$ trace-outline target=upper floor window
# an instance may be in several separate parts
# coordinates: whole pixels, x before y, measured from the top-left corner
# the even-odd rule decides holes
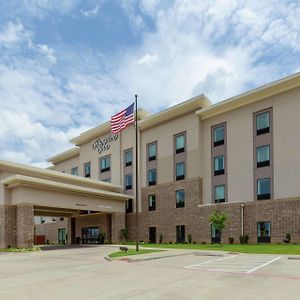
[[[74,175],[78,175],[78,167],[75,167],[71,169],[71,174]]]
[[[126,150],[125,153],[125,164],[126,168],[127,166],[131,166],[132,165],[133,157],[133,153],[131,148],[130,150]]]
[[[128,190],[132,189],[132,174],[127,174],[125,177],[125,189]]]
[[[84,176],[87,177],[91,177],[91,162],[88,162],[84,164]]]
[[[222,126],[215,127],[213,130],[213,134],[214,146],[224,145],[222,144],[224,144],[225,134],[224,125],[220,125]]]
[[[270,178],[264,178],[262,179],[258,179],[257,182],[257,200],[259,200],[270,199],[271,195],[271,183]]]
[[[225,160],[224,156],[218,156],[214,158],[214,175],[219,175],[224,174],[225,170],[224,171],[225,166],[224,162]]]
[[[176,208],[186,207],[185,206],[185,190],[181,189],[183,190],[177,190],[176,193]]]
[[[156,160],[157,152],[157,143],[152,143],[148,145],[148,161],[151,161]]]
[[[215,203],[218,203],[225,202],[225,185],[219,185],[214,187],[214,197]]]
[[[270,114],[267,110],[267,112],[260,113],[256,115],[256,131],[257,135],[260,135],[265,133],[269,133],[270,129]]]
[[[156,195],[149,195],[148,198],[148,207],[149,211],[153,211],[156,210]]]
[[[264,145],[266,146],[257,147],[257,168],[267,166],[271,165],[270,164],[270,145]]]
[[[179,162],[181,163],[176,163],[176,180],[180,180],[185,179],[185,163],[183,162]]]
[[[175,137],[175,150],[176,154],[181,153],[185,151],[185,134],[180,134]]]
[[[148,171],[148,184],[149,186],[157,184],[156,183],[156,169],[152,169]]]
[[[100,158],[100,171],[101,173],[105,172],[110,171],[111,161],[110,156],[105,156],[107,157]]]

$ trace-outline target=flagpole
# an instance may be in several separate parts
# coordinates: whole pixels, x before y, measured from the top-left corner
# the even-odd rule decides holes
[[[136,216],[135,214],[136,220],[136,251],[139,251],[139,218],[138,214],[139,208],[139,202],[138,197],[139,193],[138,178],[138,137],[138,128],[137,124],[138,124],[137,120],[138,100],[138,95],[135,95],[135,122],[136,148],[136,154],[135,152],[136,157],[135,161],[136,171],[136,177],[135,175],[136,182],[135,186],[136,194]]]

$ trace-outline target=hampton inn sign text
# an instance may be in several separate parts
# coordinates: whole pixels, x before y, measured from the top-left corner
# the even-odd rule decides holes
[[[109,150],[111,145],[109,144],[112,142],[117,140],[118,138],[118,134],[114,134],[116,135],[110,135],[106,138],[102,139],[99,138],[94,141],[92,145],[93,149],[98,151],[99,155],[100,154],[104,151]]]

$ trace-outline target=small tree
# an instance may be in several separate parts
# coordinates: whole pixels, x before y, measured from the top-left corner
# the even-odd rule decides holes
[[[128,243],[129,233],[128,228],[123,228],[125,229],[121,229],[121,231],[120,231],[122,236],[126,243],[127,241]]]
[[[223,212],[219,212],[215,211],[215,212],[211,214],[209,220],[210,222],[219,233],[220,237],[220,243],[221,241],[222,230],[225,228],[227,219],[227,214]]]

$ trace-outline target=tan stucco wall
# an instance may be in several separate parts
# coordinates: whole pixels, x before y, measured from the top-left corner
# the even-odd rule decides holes
[[[211,174],[211,127],[220,123],[227,122],[227,146],[228,178],[228,202],[245,201],[254,201],[253,165],[253,113],[273,106],[274,134],[274,198],[280,198],[295,197],[300,194],[300,186],[295,182],[299,182],[300,178],[299,174],[300,162],[299,154],[300,144],[299,134],[300,122],[299,114],[300,110],[300,88],[268,98],[250,105],[245,106],[203,121],[202,137],[203,151],[203,203],[211,203],[212,199]]]
[[[53,168],[52,170],[54,170],[62,172],[64,171],[66,173],[71,174],[71,169],[77,167],[78,167],[79,161],[79,156],[74,156],[76,157],[71,158],[56,164]]]
[[[125,205],[123,201],[112,201],[89,196],[84,195],[80,195],[72,193],[68,193],[58,192],[53,190],[49,190],[37,189],[29,187],[15,187],[11,192],[11,204],[14,205],[21,203],[30,203],[34,205],[41,206],[62,208],[90,210],[106,212],[125,212]],[[77,204],[86,204],[86,206],[76,205]]]

